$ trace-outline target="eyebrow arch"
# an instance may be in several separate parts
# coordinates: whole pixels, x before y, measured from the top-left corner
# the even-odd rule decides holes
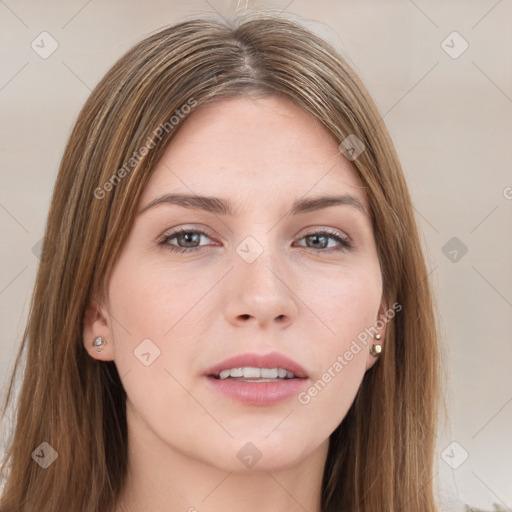
[[[139,215],[152,208],[163,203],[175,205],[194,210],[200,210],[212,213],[233,216],[238,215],[238,211],[232,202],[228,200],[209,196],[202,196],[174,193],[170,193],[155,198],[140,210]],[[358,198],[349,194],[345,194],[340,196],[327,195],[310,198],[302,198],[294,202],[288,215],[297,215],[319,210],[330,207],[340,205],[352,206],[366,215],[366,209]]]

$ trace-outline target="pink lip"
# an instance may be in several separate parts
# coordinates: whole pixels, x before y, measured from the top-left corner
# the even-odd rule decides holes
[[[309,379],[305,379],[295,378],[272,382],[255,382],[231,380],[229,379],[223,380],[214,378],[209,376],[206,380],[208,384],[212,389],[237,402],[251,406],[270,406],[297,396],[308,385]]]
[[[274,368],[281,368],[293,372],[296,377],[301,378],[309,377],[303,367],[293,360],[283,355],[276,352],[272,352],[267,354],[262,354],[248,353],[232,357],[212,367],[204,373],[208,376],[216,376],[222,371],[226,369],[245,367]]]
[[[269,406],[296,396],[307,384],[309,380],[305,370],[298,363],[279,353],[274,352],[269,354],[245,354],[230,358],[214,366],[205,372],[208,384],[216,391],[239,403],[252,406]],[[280,368],[293,372],[296,378],[270,382],[259,382],[241,381],[228,379],[224,380],[215,377],[223,370],[241,367]]]

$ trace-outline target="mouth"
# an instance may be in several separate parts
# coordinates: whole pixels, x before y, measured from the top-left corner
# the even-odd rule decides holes
[[[304,368],[291,359],[281,354],[274,352],[266,355],[256,354],[245,354],[228,359],[211,368],[204,373],[211,388],[222,395],[238,403],[254,406],[269,406],[296,396],[305,386],[309,378]]]

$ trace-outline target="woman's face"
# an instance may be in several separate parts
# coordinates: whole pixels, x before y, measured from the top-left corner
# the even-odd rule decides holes
[[[252,99],[243,97],[197,108],[184,123],[162,157],[142,195],[138,215],[113,272],[109,286],[109,303],[99,308],[103,315],[87,326],[85,341],[92,357],[114,360],[127,394],[128,427],[146,442],[228,471],[242,471],[256,463],[259,469],[289,468],[317,450],[326,450],[329,436],[342,421],[354,399],[364,374],[376,359],[368,353],[373,340],[362,341],[365,330],[373,327],[381,312],[382,280],[365,192],[349,161],[341,154],[335,141],[311,117],[285,98]],[[106,348],[100,354],[90,345],[97,334],[107,338]],[[341,202],[325,206],[316,198],[345,196]],[[180,195],[179,201],[157,201],[163,195]],[[295,378],[279,378],[283,370],[293,371]],[[250,368],[279,369],[260,373]],[[242,360],[223,363],[240,355]]]

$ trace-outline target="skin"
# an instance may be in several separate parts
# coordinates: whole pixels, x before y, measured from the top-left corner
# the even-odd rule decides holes
[[[376,360],[369,352],[371,339],[306,406],[295,397],[271,406],[249,406],[230,400],[207,386],[205,370],[229,357],[247,352],[281,352],[301,364],[309,374],[304,390],[320,379],[365,328],[371,327],[386,309],[382,303],[382,279],[370,217],[350,205],[339,205],[295,216],[287,216],[293,200],[331,193],[355,195],[369,212],[366,194],[350,162],[342,155],[330,134],[290,100],[274,97],[259,99],[245,97],[221,101],[194,109],[166,150],[143,192],[138,211],[162,193],[187,193],[231,199],[241,210],[236,218],[162,203],[138,216],[112,273],[107,304],[99,304],[92,298],[84,326],[84,345],[91,357],[104,361],[114,360],[127,393],[127,416],[129,432],[129,475],[117,512],[229,511],[320,511],[320,490],[329,437],[343,419],[355,397],[364,374]],[[193,253],[172,253],[158,241],[178,226],[207,232],[199,238],[175,237],[166,244],[201,247]],[[250,265],[235,250],[248,235],[254,238],[264,250]],[[352,239],[353,247],[349,252],[329,236],[312,241],[307,235],[326,227]],[[144,339],[149,339],[161,352],[147,367],[133,353]],[[253,443],[263,456],[251,469],[244,466],[236,455],[247,442]],[[101,334],[108,342],[100,353],[92,345],[92,340]],[[385,327],[380,332],[384,341]]]

